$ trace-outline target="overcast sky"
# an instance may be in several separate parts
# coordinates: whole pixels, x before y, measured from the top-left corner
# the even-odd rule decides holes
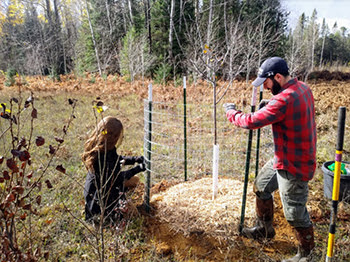
[[[281,2],[283,7],[290,12],[289,19],[289,23],[292,29],[297,23],[299,16],[304,12],[306,16],[311,17],[313,11],[316,7],[317,13],[318,23],[321,24],[324,17],[330,29],[332,28],[335,22],[337,21],[338,29],[343,26],[347,28],[349,33],[350,29],[350,0],[282,0]]]

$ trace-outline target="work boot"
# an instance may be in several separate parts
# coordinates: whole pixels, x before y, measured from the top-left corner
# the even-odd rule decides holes
[[[282,262],[306,262],[308,261],[308,257],[315,245],[314,242],[314,237],[313,226],[311,225],[310,227],[306,228],[295,228],[298,241],[299,241],[298,250],[297,254],[293,257],[285,260],[282,260]]]
[[[269,239],[274,237],[275,235],[275,231],[272,224],[273,220],[273,200],[271,196],[271,198],[267,200],[263,200],[258,197],[256,197],[256,209],[257,217],[256,224],[254,227],[248,228],[243,228],[241,234],[242,235],[248,238],[254,239],[267,238]]]

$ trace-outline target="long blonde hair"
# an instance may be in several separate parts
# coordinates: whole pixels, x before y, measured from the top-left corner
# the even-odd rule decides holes
[[[98,157],[99,152],[103,153],[104,152],[113,149],[114,147],[118,147],[121,143],[123,138],[123,126],[120,120],[115,117],[107,116],[100,121],[95,129],[85,143],[84,148],[84,152],[82,155],[82,159],[85,165],[88,170],[94,172],[94,164]]]

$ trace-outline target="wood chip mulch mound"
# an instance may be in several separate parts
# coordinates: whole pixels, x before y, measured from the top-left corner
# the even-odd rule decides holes
[[[212,200],[212,178],[204,178],[194,181],[181,183],[171,187],[164,191],[153,195],[150,202],[156,207],[156,215],[158,219],[169,224],[170,228],[177,233],[182,232],[186,237],[194,234],[199,235],[203,234],[215,238],[221,242],[238,235],[238,226],[240,222],[241,214],[241,208],[243,189],[243,182],[237,180],[225,178],[219,178],[218,194],[215,200]],[[248,190],[245,213],[245,223],[251,223],[255,215],[255,196],[252,190],[252,186],[248,185]]]

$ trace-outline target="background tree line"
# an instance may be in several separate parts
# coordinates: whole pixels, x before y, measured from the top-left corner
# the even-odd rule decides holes
[[[302,14],[296,27],[289,29],[287,23],[288,11],[283,9],[279,0],[87,0],[2,0],[0,6],[0,69],[8,74],[17,72],[24,75],[50,75],[56,78],[61,74],[91,72],[98,72],[101,76],[109,74],[119,74],[127,77],[131,80],[144,77],[152,77],[158,81],[178,80],[184,74],[210,79],[213,74],[226,80],[240,75],[248,79],[266,57],[276,55],[286,58],[293,74],[301,74],[305,77],[316,68],[328,68],[335,65],[349,66],[350,56],[350,35],[347,28],[334,26],[329,28],[324,19],[322,24],[318,24],[316,9],[310,17]]]

